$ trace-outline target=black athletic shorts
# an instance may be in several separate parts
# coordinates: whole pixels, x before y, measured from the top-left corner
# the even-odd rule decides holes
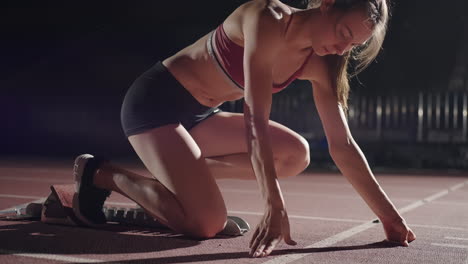
[[[124,133],[128,137],[155,128],[170,124],[181,124],[188,130],[209,117],[221,111],[218,107],[208,107],[201,104],[175,79],[160,60],[157,63],[137,78],[130,87],[125,96],[121,109],[121,122]]]

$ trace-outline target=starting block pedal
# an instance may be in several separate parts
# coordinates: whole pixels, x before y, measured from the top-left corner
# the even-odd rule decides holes
[[[50,194],[43,204],[39,203],[31,203],[19,208],[15,208],[15,210],[5,211],[0,211],[0,220],[40,220],[45,223],[50,224],[55,224],[73,226],[85,226],[76,216],[73,211],[72,205],[75,194],[75,186],[70,184],[66,185],[52,185]],[[104,206],[103,211],[108,222],[113,222],[126,225],[144,227],[163,229],[170,229],[145,212],[144,208],[123,208]],[[228,216],[225,228],[217,235],[228,236],[240,236],[250,230],[249,224],[241,218],[236,216]]]
[[[43,204],[41,203],[30,203],[26,204],[23,204],[11,209],[3,210],[0,211],[0,220],[7,220],[11,221],[18,220],[18,221],[25,220],[40,220],[40,215],[42,210]]]
[[[250,230],[250,225],[246,221],[239,217],[235,216],[227,216],[227,223],[224,229],[219,234],[223,235],[232,236],[237,236],[242,235]]]

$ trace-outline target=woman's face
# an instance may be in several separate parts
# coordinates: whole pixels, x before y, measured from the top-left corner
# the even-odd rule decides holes
[[[373,24],[369,21],[364,8],[358,8],[345,11],[334,9],[322,13],[322,26],[319,26],[319,37],[314,45],[314,50],[317,55],[322,56],[333,54],[342,55],[353,47],[364,44],[372,35],[372,30]]]

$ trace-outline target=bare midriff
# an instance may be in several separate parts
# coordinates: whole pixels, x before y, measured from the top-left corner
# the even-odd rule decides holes
[[[213,107],[218,106],[224,102],[238,100],[244,96],[244,91],[236,87],[220,72],[213,60],[208,53],[206,46],[206,42],[209,35],[207,34],[196,42],[163,61],[163,63],[171,73],[192,95],[197,101],[206,106]]]
[[[194,98],[202,104],[211,107],[218,106],[224,102],[241,99],[244,95],[244,91],[238,87],[219,69],[216,61],[209,55],[206,45],[209,33],[193,44],[183,49],[174,55],[164,60],[163,63],[177,80],[191,93]],[[297,70],[304,61],[304,58],[310,53],[310,49],[306,49],[301,51],[292,52],[291,49],[285,49],[281,57],[284,59],[278,59],[283,63],[279,63],[272,70],[274,76],[278,78],[277,84],[285,81],[293,72]]]

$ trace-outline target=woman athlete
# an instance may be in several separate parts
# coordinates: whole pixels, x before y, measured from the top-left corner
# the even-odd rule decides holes
[[[349,89],[347,67],[349,59],[356,59],[360,70],[370,63],[378,53],[384,39],[388,17],[386,0],[323,0],[319,7],[301,10],[291,8],[289,12],[276,12],[277,7],[284,7],[276,0],[267,4],[265,0],[252,0],[235,9],[221,25],[189,46],[170,57],[158,62],[135,80],[125,96],[121,111],[121,119],[124,132],[139,157],[154,178],[145,177],[126,170],[102,158],[87,154],[79,155],[75,161],[74,172],[77,190],[74,206],[75,213],[89,226],[98,227],[106,222],[101,206],[112,190],[120,193],[136,202],[158,220],[177,232],[200,238],[211,238],[224,228],[227,215],[225,204],[215,180],[223,178],[256,179],[265,203],[264,215],[253,233],[249,247],[251,257],[267,256],[282,239],[289,245],[297,244],[291,238],[287,211],[278,179],[298,175],[309,165],[309,146],[305,139],[290,129],[269,119],[272,94],[285,88],[295,79],[309,80],[312,84],[314,100],[325,131],[331,156],[339,169],[382,222],[387,239],[406,246],[416,237],[376,180],[363,154],[350,133],[345,114]],[[216,108],[224,102],[236,100],[244,98],[244,114],[223,112]]]

